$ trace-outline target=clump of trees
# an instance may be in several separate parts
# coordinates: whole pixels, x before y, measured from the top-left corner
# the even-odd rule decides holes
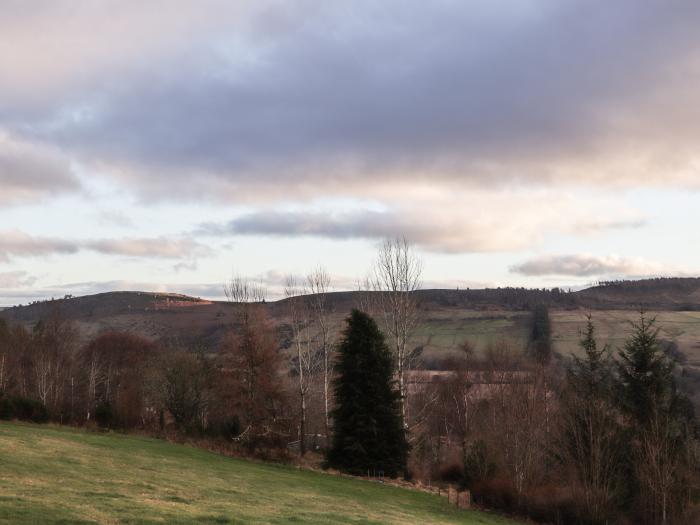
[[[543,366],[542,353],[532,353],[532,342],[521,352],[502,341],[492,344],[477,359],[468,344],[461,359],[445,364],[442,380],[428,383],[423,389],[433,408],[422,423],[410,464],[418,477],[457,482],[472,490],[475,501],[550,523],[604,524],[632,522],[653,524],[692,523],[691,511],[698,495],[698,428],[691,405],[675,383],[672,363],[661,348],[655,323],[642,313],[624,347],[615,354],[610,347],[597,344],[594,322],[589,316],[580,343],[581,351],[561,366]]]

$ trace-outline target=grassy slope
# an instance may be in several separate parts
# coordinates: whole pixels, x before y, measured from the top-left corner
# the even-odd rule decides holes
[[[485,312],[446,309],[441,311],[433,311],[419,326],[413,340],[415,345],[423,345],[428,355],[444,355],[467,339],[481,351],[490,343],[502,339],[508,340],[517,348],[521,348],[526,344],[530,326],[530,314],[526,312],[513,312],[505,310],[496,310]],[[700,367],[700,312],[670,311],[655,312],[650,310],[648,316],[657,318],[657,327],[661,329],[660,338],[677,342],[681,350],[688,356],[689,364]],[[586,310],[558,310],[554,309],[550,311],[555,349],[564,355],[578,352],[580,335],[586,324]],[[638,321],[639,313],[633,310],[607,310],[593,312],[593,318],[600,344],[608,343],[615,349],[622,347],[625,340],[632,332],[630,321]]]
[[[102,435],[35,425],[0,423],[0,523],[143,523],[194,523],[273,524],[296,523],[324,524],[341,523],[374,524],[462,524],[505,525],[513,522],[481,513],[460,511],[449,506],[442,497],[356,480],[297,470],[289,467],[261,464],[223,457],[200,450],[151,439],[114,435]]]

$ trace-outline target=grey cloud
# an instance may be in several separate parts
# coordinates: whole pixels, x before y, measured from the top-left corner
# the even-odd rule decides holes
[[[8,272],[0,272],[0,289],[6,289],[31,286],[36,282],[36,278],[23,271],[12,271]]]
[[[531,247],[542,242],[542,231],[554,231],[566,234],[594,234],[609,229],[637,227],[644,222],[639,219],[601,216],[594,220],[589,219],[593,212],[583,206],[571,211],[569,200],[545,200],[547,210],[542,210],[543,199],[509,198],[502,197],[483,202],[477,197],[467,206],[459,200],[444,202],[419,202],[406,207],[383,211],[357,210],[334,212],[283,211],[265,210],[244,214],[224,224],[210,223],[201,225],[196,233],[217,236],[241,235],[308,236],[342,240],[349,239],[363,239],[378,240],[401,235],[428,251],[448,253],[487,252],[506,251]]]
[[[399,214],[391,212],[359,211],[331,214],[316,212],[286,212],[262,211],[244,215],[225,224],[203,224],[199,231],[204,234],[215,235],[261,235],[284,236],[311,236],[335,239],[378,239],[403,235],[413,242],[429,246],[438,246],[445,240],[440,235],[439,229],[432,224],[422,221],[409,222]],[[445,245],[443,249],[459,251],[458,247],[449,247]],[[467,251],[467,243],[462,247]]]
[[[177,259],[191,258],[210,254],[210,249],[190,238],[169,238],[165,237],[149,238],[136,238],[81,240],[71,240],[49,237],[33,236],[17,230],[13,231],[0,232],[0,261],[7,261],[13,258],[22,257],[38,257],[51,255],[70,254],[83,250],[89,250],[108,255],[117,255],[133,257]]]
[[[193,46],[177,57],[161,58],[149,68],[92,91],[86,88],[78,106],[58,99],[55,114],[41,119],[12,118],[15,129],[60,143],[87,161],[114,163],[133,186],[152,195],[185,198],[206,194],[240,199],[258,188],[257,198],[271,191],[314,194],[329,186],[341,193],[351,186],[376,184],[378,179],[433,177],[456,182],[520,180],[553,181],[563,178],[603,181],[619,177],[609,171],[562,169],[559,163],[616,151],[631,141],[633,150],[658,138],[646,136],[652,128],[676,129],[677,104],[692,108],[666,79],[669,68],[679,67],[700,48],[696,27],[700,4],[683,0],[662,3],[627,0],[602,4],[571,0],[525,3],[463,2],[308,2],[296,9],[275,4],[259,10],[247,28],[236,28],[232,37],[215,32],[214,44]],[[81,118],[57,119],[55,115],[81,113]]]
[[[677,270],[639,257],[599,256],[580,254],[572,255],[555,255],[536,258],[511,267],[511,272],[518,273],[527,276],[563,276],[580,277],[609,276],[636,277],[669,274],[680,274]]]
[[[36,236],[32,236],[20,231],[12,231],[0,232],[0,261],[6,261],[14,257],[35,257],[56,254],[70,254],[78,251],[79,247],[76,242],[60,239]]]
[[[80,243],[82,247],[104,254],[138,257],[171,258],[182,258],[209,254],[210,250],[201,244],[189,238],[175,238],[160,237],[156,238],[145,238],[135,239],[131,238],[94,240]]]
[[[46,145],[18,139],[4,132],[0,126],[0,204],[15,204],[35,200],[49,195],[67,191],[76,191],[79,187],[79,182],[71,169],[69,159],[56,149]]]

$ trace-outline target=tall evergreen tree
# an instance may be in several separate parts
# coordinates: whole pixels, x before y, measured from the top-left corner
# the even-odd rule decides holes
[[[620,471],[622,467],[623,456],[620,451],[624,442],[622,430],[618,422],[618,414],[613,408],[611,400],[612,372],[612,361],[607,346],[599,350],[595,336],[595,327],[589,314],[586,331],[579,344],[584,353],[581,357],[573,356],[572,362],[567,368],[567,382],[561,398],[561,441],[559,450],[560,458],[570,474],[576,503],[580,514],[587,524],[609,523],[614,517],[623,487]]]
[[[543,304],[539,304],[533,309],[532,324],[532,328],[530,336],[529,349],[530,356],[539,363],[545,365],[549,363],[552,355],[551,324],[547,305]]]
[[[620,352],[618,367],[620,398],[624,410],[633,422],[643,427],[649,423],[651,417],[659,411],[667,411],[678,402],[672,371],[672,366],[660,348],[658,337],[659,329],[655,327],[655,319],[648,320],[642,311],[639,323],[633,323],[634,333],[626,342],[624,347]]]
[[[692,469],[692,458],[687,454],[693,417],[687,398],[677,391],[672,372],[672,365],[661,350],[658,339],[658,330],[653,319],[649,321],[642,312],[639,323],[634,324],[635,331],[620,353],[618,368],[620,398],[623,411],[630,425],[631,463],[629,470],[633,473],[633,503],[641,523],[666,524],[678,522],[689,505],[689,473]]]
[[[334,384],[336,408],[333,412],[333,441],[327,455],[328,465],[349,473],[360,475],[370,470],[383,471],[385,475],[393,477],[405,470],[408,446],[401,416],[400,394],[393,376],[393,365],[392,358],[384,339],[374,320],[365,313],[353,309],[339,346],[338,374]]]

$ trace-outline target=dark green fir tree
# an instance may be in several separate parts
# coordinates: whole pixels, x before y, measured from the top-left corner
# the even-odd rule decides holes
[[[618,366],[620,399],[624,411],[637,424],[643,427],[648,424],[652,416],[672,410],[677,406],[679,398],[672,373],[672,365],[661,349],[658,338],[659,329],[655,325],[655,319],[649,320],[642,311],[639,323],[633,323],[634,331],[621,352]]]
[[[369,315],[354,309],[349,318],[339,348],[339,356],[336,368],[338,373],[334,385],[336,407],[333,413],[333,441],[327,455],[328,466],[356,475],[365,474],[369,471],[381,471],[387,476],[394,477],[405,470],[408,450],[408,445],[401,416],[400,397],[393,375],[392,357],[377,324]]]

